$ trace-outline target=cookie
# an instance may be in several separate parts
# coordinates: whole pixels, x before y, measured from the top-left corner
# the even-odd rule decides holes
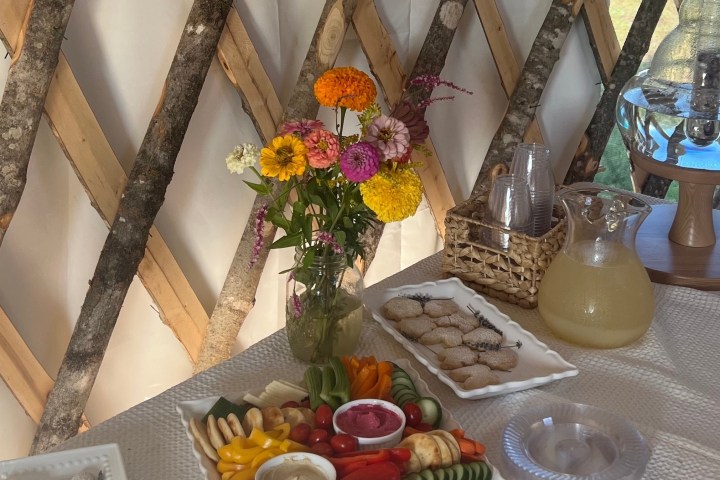
[[[437,300],[431,300],[425,303],[423,308],[425,314],[433,318],[438,317],[446,316],[455,313],[459,311],[459,307],[454,301],[446,299],[439,299]]]
[[[485,349],[489,346],[499,346],[502,341],[502,336],[492,330],[483,327],[479,327],[463,335],[462,340],[464,345],[479,349]]]
[[[423,312],[423,306],[419,301],[404,297],[395,297],[386,302],[383,307],[383,315],[387,318],[393,320],[401,320],[405,318],[419,317]]]
[[[469,378],[476,375],[486,375],[490,372],[490,368],[486,365],[476,363],[472,365],[462,367],[451,370],[448,372],[448,376],[453,380],[459,383],[462,383]]]
[[[457,312],[447,316],[439,317],[434,320],[438,326],[452,326],[457,328],[464,333],[467,333],[481,326],[479,320],[472,315],[459,312]]]
[[[451,370],[476,363],[477,352],[464,345],[445,349],[438,354],[438,358],[441,362],[440,367],[446,370]]]
[[[462,332],[455,327],[438,327],[426,333],[419,338],[419,342],[425,345],[432,345],[441,344],[447,347],[455,347],[462,344]]]
[[[478,363],[486,365],[491,369],[496,370],[510,371],[517,366],[519,358],[518,353],[514,350],[505,348],[499,350],[478,352],[477,359]]]
[[[402,335],[412,340],[416,340],[418,339],[435,328],[435,324],[427,317],[422,317],[401,319],[398,325],[398,329]]]
[[[492,385],[500,383],[499,378],[491,371],[489,371],[485,374],[474,375],[465,380],[462,384],[463,388],[467,390],[473,390],[483,388],[489,385]]]

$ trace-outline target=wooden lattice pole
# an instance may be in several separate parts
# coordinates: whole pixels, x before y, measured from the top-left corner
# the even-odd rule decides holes
[[[165,83],[163,94],[138,152],[109,235],[106,240],[67,350],[32,445],[32,454],[43,452],[75,434],[83,411],[96,377],[127,291],[143,256],[150,229],[163,202],[166,190],[172,178],[174,165],[233,0],[195,0],[191,9]]]
[[[654,31],[667,0],[643,0],[636,15],[613,71],[611,80],[604,90],[600,101],[586,132],[587,140],[587,148],[584,152],[580,151],[576,154],[563,183],[568,184],[583,181],[592,181],[599,166],[599,161],[610,137],[611,132],[615,125],[615,107],[620,90],[631,77],[635,75],[643,58],[647,52]]]
[[[376,77],[388,104],[393,105],[400,100],[406,79],[389,36],[378,16],[372,0],[362,0],[353,21],[362,47],[368,59],[370,67]],[[467,0],[459,1],[442,0],[439,4],[425,40],[409,78],[414,78],[423,75],[439,75],[445,64],[446,57],[465,7]],[[418,151],[413,152],[413,159],[424,165],[418,172],[420,176],[438,228],[438,233],[444,236],[444,221],[447,211],[454,206],[454,201],[448,187],[442,167],[429,136],[423,143],[430,155],[426,156]],[[384,223],[365,230],[362,241],[365,247],[365,255],[363,269],[367,269],[374,259],[384,228]]]
[[[266,204],[266,198],[257,196],[219,297],[210,319],[195,372],[204,370],[228,358],[235,340],[243,323],[253,306],[258,285],[269,252],[265,247],[253,253],[257,235],[255,219]],[[314,118],[320,108],[312,89],[315,79],[334,64],[353,13],[357,5],[357,0],[327,0],[324,7],[285,114],[286,119]],[[264,245],[271,244],[278,228],[267,221],[261,233]],[[260,125],[258,112],[251,103],[246,103],[248,96],[242,95],[246,110],[256,125]],[[258,131],[263,138],[270,138],[274,135],[267,126]],[[273,194],[279,193],[279,182],[275,181]],[[254,266],[249,268],[251,260],[256,255]],[[221,56],[228,57],[229,50]],[[235,32],[240,36],[240,31],[236,27]]]
[[[608,3],[604,0],[584,0],[581,12],[589,39],[591,48],[594,54],[602,82],[606,87],[611,80],[612,73],[621,49],[610,14]]]
[[[74,4],[74,0],[36,0],[29,11],[9,69],[4,93],[0,105],[0,245],[16,210],[25,187],[28,166],[49,86],[56,67],[64,33]]]
[[[573,2],[561,0],[553,0],[547,15],[532,47],[524,66],[518,88],[512,96],[506,113],[492,141],[471,193],[474,195],[480,192],[487,182],[487,178],[493,167],[499,164],[509,165],[515,148],[520,141],[531,122],[545,85],[555,64],[558,60],[561,48],[572,25],[574,17]]]

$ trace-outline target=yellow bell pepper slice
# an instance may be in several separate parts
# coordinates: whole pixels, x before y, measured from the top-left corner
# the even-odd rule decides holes
[[[275,432],[279,432],[277,436],[273,437],[279,440],[284,440],[288,438],[290,433],[291,427],[289,423],[286,422],[279,425],[278,425],[273,429],[273,433]]]
[[[230,480],[254,480],[256,472],[257,472],[257,468],[251,468],[249,469],[240,471],[235,474],[231,477],[230,476]]]
[[[282,452],[304,452],[309,451],[309,448],[304,445],[289,439],[285,439],[287,440],[283,440],[279,447]]]
[[[284,452],[283,452],[276,448],[268,449],[254,457],[250,465],[253,468],[257,468],[268,460]]]
[[[219,460],[216,467],[219,473],[233,472],[246,469],[251,467],[246,464],[240,464],[229,461]]]
[[[278,447],[280,444],[280,440],[274,439],[270,434],[273,432],[264,432],[256,428],[254,428],[248,438],[260,447],[265,448]]]

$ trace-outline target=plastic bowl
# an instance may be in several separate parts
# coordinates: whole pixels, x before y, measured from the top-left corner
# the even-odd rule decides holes
[[[505,462],[511,474],[510,478],[521,480],[548,479],[567,480],[632,480],[641,478],[650,456],[650,451],[644,438],[627,420],[591,405],[572,404],[551,404],[535,408],[514,417],[505,428],[502,441]]]
[[[255,480],[265,480],[275,470],[287,463],[293,464],[293,474],[300,465],[312,465],[320,470],[327,480],[336,480],[336,471],[332,464],[325,458],[316,454],[304,452],[293,452],[279,455],[268,460],[260,466],[255,476]]]
[[[352,401],[342,405],[334,412],[333,419],[333,425],[337,433],[346,433],[357,438],[360,449],[368,449],[385,448],[393,446],[400,442],[402,438],[402,433],[406,423],[406,419],[402,409],[393,403],[377,399],[362,399]],[[380,436],[365,436],[359,435],[350,428],[347,431],[338,425],[338,419],[346,412],[352,409],[362,409],[368,406],[375,407],[388,411],[400,419],[400,426],[388,434]],[[369,429],[377,428],[377,425],[384,423],[379,417],[375,422],[373,418],[368,418],[369,421],[364,422]],[[364,412],[365,416],[370,413]]]

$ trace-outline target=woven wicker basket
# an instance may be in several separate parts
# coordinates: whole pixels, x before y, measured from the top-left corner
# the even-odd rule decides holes
[[[553,228],[542,237],[533,237],[514,231],[510,231],[509,247],[506,252],[482,243],[494,229],[496,233],[509,232],[482,221],[487,201],[487,194],[481,194],[449,210],[446,220],[445,246],[442,267],[444,272],[459,278],[476,291],[527,308],[536,308],[541,280],[550,263],[563,244],[566,232],[565,211],[557,205],[553,213]]]

